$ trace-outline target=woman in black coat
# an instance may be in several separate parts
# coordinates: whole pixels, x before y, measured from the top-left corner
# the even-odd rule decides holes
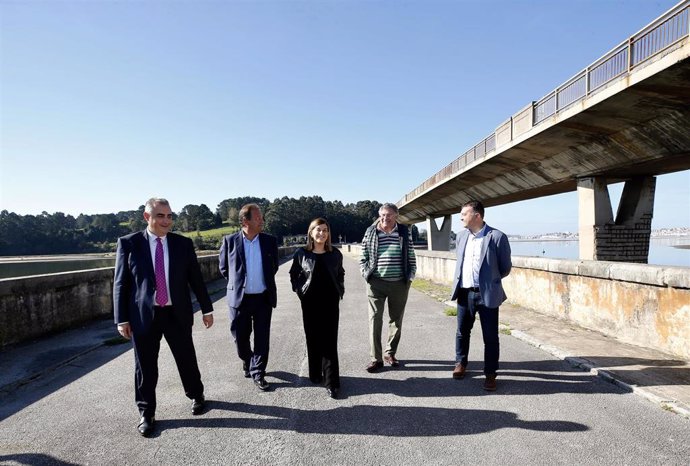
[[[337,347],[339,314],[339,301],[344,295],[344,272],[341,252],[331,245],[329,224],[324,218],[316,218],[310,224],[308,230],[307,246],[296,251],[293,257],[293,263],[289,272],[293,291],[300,297],[306,338],[310,381],[314,383],[324,383],[330,398],[337,398],[340,387]]]

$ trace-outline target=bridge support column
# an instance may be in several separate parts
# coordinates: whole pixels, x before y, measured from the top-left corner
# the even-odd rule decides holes
[[[613,223],[613,216],[609,193],[605,179],[598,177],[579,178],[577,182],[579,221],[579,258],[582,260],[597,260],[595,232],[596,227]]]
[[[446,251],[450,251],[450,237],[452,226],[452,219],[450,214],[443,217],[443,222],[441,228],[439,229],[434,218],[427,216],[426,224],[427,228],[428,250]]]
[[[578,181],[579,213],[579,245],[580,259],[647,263],[648,257],[656,178],[650,176],[634,178],[625,182],[615,221],[614,222],[606,180],[602,178],[583,178]]]

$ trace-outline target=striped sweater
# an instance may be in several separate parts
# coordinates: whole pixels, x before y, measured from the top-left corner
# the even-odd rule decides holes
[[[362,243],[362,254],[360,260],[360,270],[363,277],[368,281],[372,276],[386,280],[397,280],[404,279],[409,281],[413,280],[416,272],[416,257],[414,251],[410,229],[405,225],[399,223],[389,235],[379,229],[378,220],[366,230]]]

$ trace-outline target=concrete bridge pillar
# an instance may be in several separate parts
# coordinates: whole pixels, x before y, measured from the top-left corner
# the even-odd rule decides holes
[[[450,237],[452,226],[452,218],[450,214],[443,217],[443,221],[440,230],[434,218],[427,216],[426,224],[427,228],[428,250],[445,251],[450,251]]]
[[[613,216],[609,193],[605,179],[600,177],[588,177],[578,179],[577,184],[578,199],[579,231],[579,258],[582,260],[596,260],[595,227],[613,223]]]
[[[599,177],[582,178],[578,180],[579,216],[579,247],[580,259],[647,263],[648,257],[656,178],[651,176],[636,178],[626,181],[624,187],[616,217],[614,222],[606,179]]]

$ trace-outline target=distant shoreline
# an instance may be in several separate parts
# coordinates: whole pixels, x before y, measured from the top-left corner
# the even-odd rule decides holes
[[[576,236],[560,237],[547,236],[549,237],[531,237],[511,236],[507,236],[511,242],[541,242],[564,241],[577,241],[580,239]],[[690,234],[684,234],[680,235],[652,235],[651,239],[686,239],[690,242]],[[690,244],[688,245],[677,245],[673,247],[686,248],[690,248]]]
[[[513,237],[509,237],[509,242],[538,242],[561,241],[576,241],[580,240],[576,237],[574,238],[570,237],[566,238],[554,238],[550,237],[546,238],[527,238]]]

